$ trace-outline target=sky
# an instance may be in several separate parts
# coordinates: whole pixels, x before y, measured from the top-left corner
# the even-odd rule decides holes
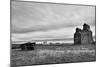
[[[12,16],[11,23],[12,28],[11,26],[11,28],[12,42],[27,41],[32,41],[30,40],[36,41],[37,39],[37,41],[42,40],[46,40],[61,39],[59,40],[65,39],[70,41],[74,39],[73,38],[75,32],[75,28],[78,27],[82,29],[82,25],[85,23],[89,24],[93,33],[93,36],[95,36],[95,6],[87,6],[77,5],[61,4],[48,3],[32,2],[12,1],[11,6],[12,10],[11,8],[11,18]]]

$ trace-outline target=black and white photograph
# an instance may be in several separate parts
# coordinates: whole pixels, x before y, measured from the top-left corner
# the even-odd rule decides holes
[[[11,7],[10,15],[11,19],[10,23],[11,33],[10,31],[11,37],[11,44],[10,48],[11,52],[10,57],[11,55],[10,62],[11,67],[26,66],[42,65],[53,64],[71,63],[88,62],[95,62],[96,60],[96,6],[94,5],[75,4],[65,3],[59,3],[47,2],[29,1],[12,0],[11,3],[10,7]]]

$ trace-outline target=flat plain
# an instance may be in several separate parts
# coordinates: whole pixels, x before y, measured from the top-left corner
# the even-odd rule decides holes
[[[52,64],[67,63],[81,62],[85,62],[96,61],[96,50],[95,52],[96,48],[95,45],[91,44],[93,45],[71,45],[64,44],[66,45],[56,45],[52,44],[54,45],[38,45],[34,46],[35,50],[29,51],[22,51],[19,49],[11,49],[11,65],[12,67],[21,66],[36,65]]]

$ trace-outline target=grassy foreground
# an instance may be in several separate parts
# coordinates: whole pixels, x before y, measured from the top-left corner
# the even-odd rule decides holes
[[[43,46],[35,46],[35,50],[29,51],[20,51],[20,49],[11,49],[11,65],[12,67],[21,66],[35,65],[46,64],[62,63],[67,63],[72,62],[70,63],[75,62],[83,62],[94,61],[96,60],[95,51],[95,45],[66,45],[60,46],[62,45],[57,46],[56,44],[56,46],[52,45],[54,46],[50,45],[45,45]]]

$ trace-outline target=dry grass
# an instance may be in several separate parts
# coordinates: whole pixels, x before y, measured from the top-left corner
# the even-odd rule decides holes
[[[36,45],[35,50],[31,51],[24,51],[16,50],[12,49],[11,60],[11,65],[14,66],[19,66],[30,65],[45,64],[58,63],[77,62],[93,61],[95,61],[95,46],[93,45],[84,45],[68,46],[65,45],[61,46],[37,46]]]

